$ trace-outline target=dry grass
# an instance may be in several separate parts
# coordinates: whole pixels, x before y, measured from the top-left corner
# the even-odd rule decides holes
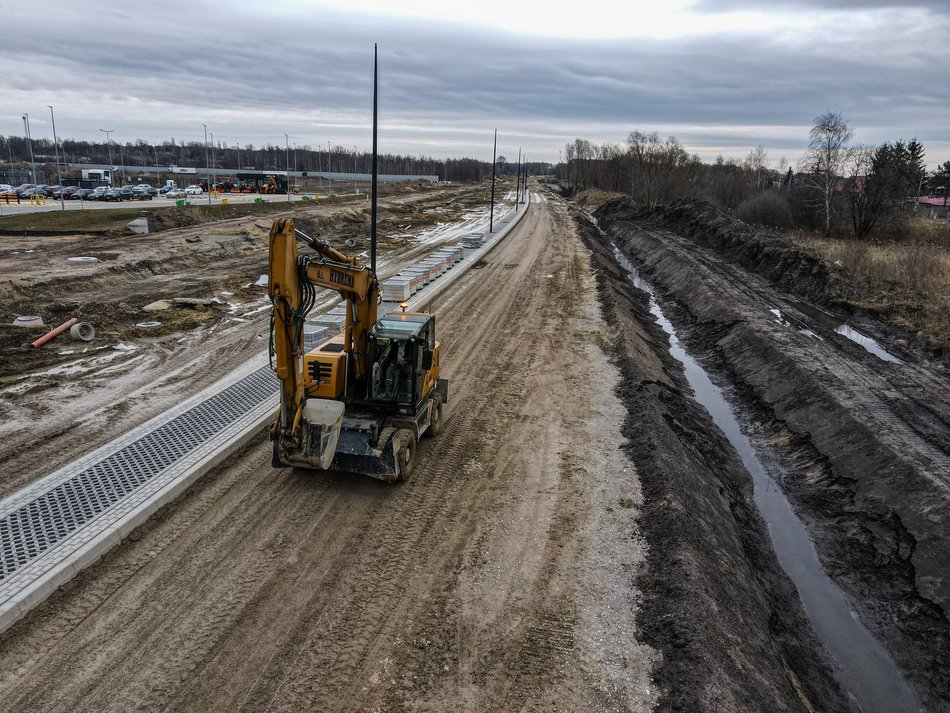
[[[910,240],[898,242],[874,243],[850,239],[828,238],[813,234],[794,233],[789,236],[795,243],[809,252],[842,266],[849,277],[854,295],[853,304],[879,315],[896,326],[917,334],[933,349],[950,349],[950,231],[946,224],[920,220]]]

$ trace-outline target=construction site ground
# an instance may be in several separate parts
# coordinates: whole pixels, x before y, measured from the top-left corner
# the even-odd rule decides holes
[[[857,711],[778,560],[741,459],[692,391],[644,296],[617,262],[614,247],[651,275],[685,339],[723,388],[814,538],[822,561],[861,619],[884,644],[926,710],[948,706],[945,557],[947,381],[941,367],[904,352],[910,370],[895,371],[849,341],[824,340],[829,366],[771,324],[769,308],[788,296],[784,288],[661,219],[615,207],[592,218],[545,190],[509,236],[432,304],[450,390],[444,433],[422,442],[413,479],[396,486],[343,474],[272,468],[265,433],[204,478],[0,637],[0,711],[343,711],[462,710],[485,711]],[[89,350],[63,337],[36,351],[12,327],[2,327],[0,347],[0,497],[12,492],[194,393],[267,346],[268,306],[260,281],[271,214],[168,229],[142,240],[123,235],[5,240],[0,256],[0,295],[10,316],[43,312],[49,325],[73,315],[95,323],[100,335]],[[485,209],[485,190],[452,186],[391,197],[382,207],[383,264],[395,265],[426,249],[419,229]],[[353,206],[294,207],[299,226],[354,252],[365,250],[366,212]],[[180,296],[219,301],[143,313],[143,305]],[[892,472],[915,485],[898,503]],[[98,263],[77,267],[64,261],[74,255],[99,257]],[[821,407],[842,430],[817,427]],[[894,461],[895,438],[909,445]]]

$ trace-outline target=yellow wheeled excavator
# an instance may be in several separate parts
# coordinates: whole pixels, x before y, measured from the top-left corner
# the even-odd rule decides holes
[[[280,382],[280,408],[270,433],[273,441],[273,464],[358,473],[393,482],[409,478],[415,466],[417,441],[421,435],[436,435],[442,427],[442,407],[448,397],[448,382],[440,377],[440,346],[435,337],[435,318],[432,314],[406,312],[405,305],[378,318],[379,284],[373,268],[297,230],[288,218],[273,223],[269,241],[269,294],[272,301],[271,359]],[[315,301],[316,288],[335,289],[346,303],[346,320],[342,331],[308,352],[303,346],[304,322]],[[314,254],[300,254],[298,240],[309,246]]]

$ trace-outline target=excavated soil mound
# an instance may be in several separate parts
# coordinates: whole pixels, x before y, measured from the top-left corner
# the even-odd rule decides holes
[[[594,214],[599,219],[609,215],[612,220],[635,220],[644,224],[654,224],[686,236],[698,243],[710,246],[744,267],[768,279],[775,284],[806,299],[828,305],[839,305],[849,293],[840,268],[806,253],[788,241],[772,234],[757,232],[741,221],[729,217],[710,204],[702,201],[681,200],[649,210],[640,209],[628,198],[619,198],[604,203]]]

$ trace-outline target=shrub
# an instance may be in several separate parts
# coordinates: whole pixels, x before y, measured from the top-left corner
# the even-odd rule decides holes
[[[792,225],[792,215],[790,207],[786,199],[774,191],[769,191],[755,195],[743,201],[738,205],[737,214],[740,219],[749,224],[758,225],[773,228],[786,228]]]

